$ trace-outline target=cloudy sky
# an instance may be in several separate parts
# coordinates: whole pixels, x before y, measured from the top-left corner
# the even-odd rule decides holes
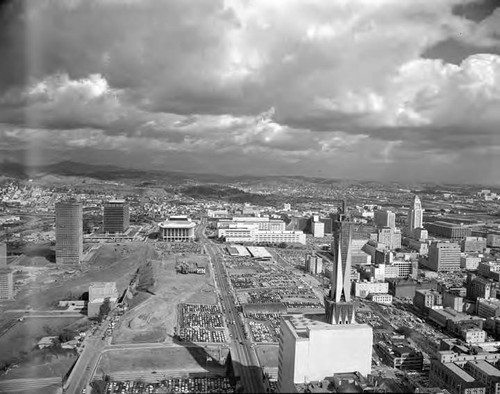
[[[385,180],[418,180],[500,184],[500,9],[496,0],[99,0],[38,0],[2,2],[0,23],[0,160],[17,160],[33,166],[65,160],[86,161],[133,167],[230,174],[299,174],[325,177]]]

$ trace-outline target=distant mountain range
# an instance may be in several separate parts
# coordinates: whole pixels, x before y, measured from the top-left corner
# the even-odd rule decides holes
[[[294,175],[284,176],[275,175],[263,176],[244,175],[238,176],[231,176],[215,174],[193,173],[159,170],[152,170],[125,168],[113,165],[92,164],[70,161],[66,161],[42,166],[32,167],[20,163],[4,161],[0,163],[0,176],[24,180],[42,178],[50,175],[55,176],[85,177],[108,181],[130,181],[148,186],[167,184],[173,186],[187,184],[200,184],[217,183],[224,184],[240,182],[256,185],[260,183],[271,184],[287,183],[288,185],[308,183],[330,185],[340,187],[358,184],[370,187],[383,184],[385,182],[344,180],[312,177]],[[392,188],[403,187],[411,190],[420,191],[424,189],[439,190],[444,186],[430,183],[406,185],[391,181]],[[227,190],[221,194],[228,194],[235,199],[240,197]],[[201,190],[191,190],[191,194],[197,194]],[[466,185],[457,185],[458,190]],[[222,192],[218,191],[215,195]],[[451,184],[446,186],[450,188]]]
[[[65,161],[48,165],[33,167],[28,166],[18,163],[5,161],[0,163],[0,175],[20,179],[34,179],[48,175],[66,176],[87,177],[103,180],[145,180],[149,181],[153,180],[172,181],[176,183],[182,183],[189,180],[199,180],[205,182],[215,182],[230,178],[222,176],[210,174],[194,174],[178,172],[171,172],[156,170],[147,170],[127,168],[111,165],[91,164],[69,161]]]
[[[124,168],[112,165],[100,165],[69,161],[65,161],[48,165],[33,167],[18,163],[5,161],[0,163],[0,175],[20,179],[35,179],[46,175],[75,176],[88,177],[103,180],[137,180],[150,181],[155,180],[173,183],[177,184],[189,181],[196,181],[202,183],[228,183],[240,181],[245,181],[272,180],[305,181],[313,183],[325,183],[348,182],[330,179],[320,178],[311,178],[303,176],[253,176],[249,175],[235,176],[229,176],[216,174],[192,173],[158,170],[148,170],[128,168]]]

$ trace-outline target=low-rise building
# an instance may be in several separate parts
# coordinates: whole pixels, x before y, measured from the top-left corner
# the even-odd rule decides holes
[[[367,298],[373,300],[371,301],[383,304],[392,304],[393,298],[393,296],[389,294],[369,294]]]
[[[479,266],[481,261],[481,257],[473,255],[463,254],[461,254],[460,259],[460,267],[469,270],[474,270],[478,269]]]
[[[424,224],[429,233],[434,235],[455,240],[460,240],[465,237],[470,236],[472,232],[472,228],[469,226],[460,224],[441,221],[437,221]]]
[[[500,371],[495,367],[486,361],[484,360],[478,360],[476,361],[468,361],[465,365],[464,369],[472,376],[477,380],[485,384],[486,388],[486,394],[496,394],[500,393]]]
[[[476,314],[480,317],[485,318],[496,317],[500,317],[500,299],[484,298],[476,298]]]
[[[463,296],[461,296],[449,291],[445,291],[442,293],[443,297],[443,307],[448,307],[455,310],[459,312],[462,312],[464,307],[464,300]]]
[[[89,289],[88,316],[91,317],[95,317],[99,315],[101,306],[108,300],[110,304],[110,309],[113,309],[116,305],[118,298],[118,291],[116,286],[116,282],[95,282],[90,284]]]
[[[435,386],[443,388],[447,390],[452,394],[486,394],[486,386],[481,382],[477,380],[464,370],[454,363],[442,363],[434,359],[431,362],[431,366],[429,376],[429,382],[431,386]]]
[[[383,341],[378,342],[376,346],[381,356],[385,363],[393,368],[409,370],[422,370],[424,357],[422,353],[415,348],[405,339],[393,339],[387,342]]]
[[[395,297],[400,299],[407,298],[414,298],[417,286],[417,282],[411,279],[390,279],[386,281],[389,283],[389,293]]]
[[[500,247],[500,234],[488,234],[487,237],[487,246],[490,247]]]
[[[416,290],[413,302],[415,306],[423,310],[427,308],[431,308],[435,306],[442,306],[442,295],[438,292],[432,289],[420,289]]]
[[[480,237],[465,237],[461,242],[461,251],[466,253],[473,252],[483,252],[487,247],[487,242],[486,238]]]
[[[389,284],[386,282],[370,282],[364,281],[362,282],[354,282],[354,295],[358,297],[366,298],[370,294],[388,294]]]
[[[500,271],[500,262],[484,261],[486,262],[481,262],[479,263],[477,269],[478,271],[478,275],[498,281],[499,281]]]
[[[305,270],[311,274],[316,275],[320,275],[323,271],[323,260],[321,257],[313,255],[308,254],[305,258]]]
[[[467,298],[474,301],[478,298],[485,298],[487,299],[492,298],[496,298],[497,288],[497,284],[491,279],[489,279],[478,276],[472,274],[468,274],[466,283],[467,289]]]
[[[160,234],[162,240],[168,242],[179,242],[194,241],[195,236],[194,231],[196,224],[192,220],[186,216],[181,215],[177,216],[172,216],[167,220],[159,224]]]

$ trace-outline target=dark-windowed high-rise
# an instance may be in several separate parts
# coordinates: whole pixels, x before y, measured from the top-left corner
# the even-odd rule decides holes
[[[83,253],[83,213],[82,204],[74,198],[66,201],[56,203],[55,209],[56,213],[56,263],[61,264],[78,264],[81,262]]]
[[[104,204],[103,227],[103,233],[121,233],[125,232],[128,228],[130,224],[130,220],[129,205],[125,200],[112,200]]]
[[[13,272],[8,268],[7,263],[7,246],[4,242],[0,242],[0,300],[8,300],[13,299],[14,295],[14,289]]]
[[[333,226],[333,240],[332,244],[333,262],[334,263],[331,276],[331,288],[329,296],[325,297],[325,309],[327,322],[331,324],[352,324],[354,317],[354,306],[351,300],[351,283],[350,279],[351,273],[351,258],[353,222],[351,222],[346,214],[345,201],[342,205],[342,212],[338,214]]]

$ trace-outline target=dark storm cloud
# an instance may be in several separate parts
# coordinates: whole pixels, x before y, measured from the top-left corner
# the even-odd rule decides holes
[[[166,1],[110,0],[38,0],[4,7],[0,30],[1,56],[7,60],[0,65],[0,131],[8,143],[19,147],[38,134],[53,142],[52,152],[58,149],[76,155],[113,151],[117,161],[122,151],[161,165],[167,162],[164,153],[214,158],[214,169],[230,166],[235,172],[260,167],[256,163],[270,156],[281,172],[287,166],[304,166],[304,171],[314,171],[319,163],[328,163],[329,168],[342,168],[359,173],[375,164],[380,172],[387,164],[401,164],[420,154],[429,166],[437,159],[431,152],[439,151],[439,163],[454,159],[457,148],[476,155],[476,149],[499,143],[497,134],[500,76],[500,57],[495,55],[498,14],[489,6],[474,8],[481,2],[456,0],[404,2],[394,0],[331,2],[320,0],[254,1],[170,0]],[[456,57],[455,64],[440,60],[438,47],[450,40],[490,54],[477,55],[477,50]],[[429,51],[434,51],[436,59],[424,59]],[[456,5],[471,4],[458,11]]]

